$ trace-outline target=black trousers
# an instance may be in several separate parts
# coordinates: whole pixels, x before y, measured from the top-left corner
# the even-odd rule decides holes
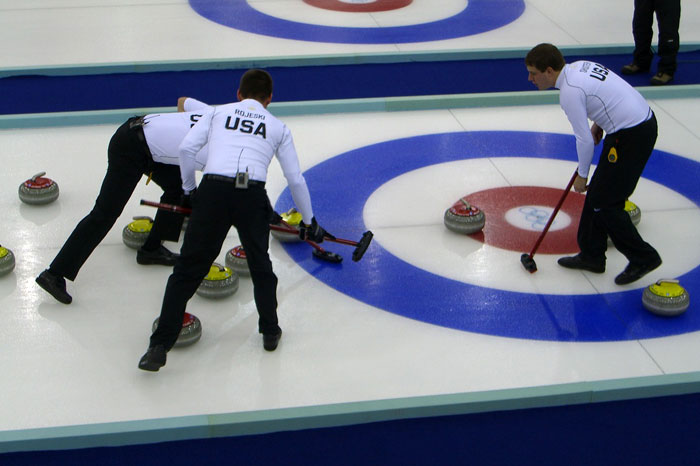
[[[281,331],[278,325],[276,292],[277,282],[268,253],[269,239],[269,222],[271,211],[270,202],[263,186],[251,186],[247,189],[237,189],[232,182],[214,180],[205,175],[198,187],[196,196],[193,202],[193,210],[186,230],[181,254],[167,283],[158,324],[150,339],[150,346],[161,344],[168,350],[174,345],[182,326],[187,303],[194,294],[219,253],[231,226],[235,226],[246,254],[254,289],[254,297],[259,316],[258,331],[264,334],[275,334]]]
[[[608,235],[619,252],[626,256],[630,263],[645,264],[656,260],[659,256],[656,250],[641,238],[629,215],[624,209],[625,202],[633,193],[654,147],[658,131],[656,118],[652,115],[650,119],[634,127],[606,135],[598,165],[589,184],[580,220],[577,238],[582,254],[592,261],[604,263]]]
[[[104,238],[121,214],[139,181],[144,174],[152,174],[152,180],[164,190],[161,201],[167,203],[178,203],[183,195],[179,166],[154,162],[144,138],[142,128],[138,126],[131,127],[131,123],[138,118],[132,118],[120,126],[112,137],[108,147],[108,165],[106,174],[94,206],[91,212],[79,222],[50,266],[52,270],[70,280],[74,280],[82,266],[97,246]],[[149,237],[154,237],[160,240],[170,240],[177,241],[183,220],[183,216],[165,211],[157,211]]]
[[[677,55],[679,48],[679,27],[681,11],[681,0],[634,0],[633,33],[635,43],[634,62],[643,68],[647,68],[651,65],[653,54],[651,47],[653,32],[652,26],[654,13],[656,13],[659,33],[658,42],[658,52],[660,59],[658,66],[658,71],[673,75],[677,67]]]

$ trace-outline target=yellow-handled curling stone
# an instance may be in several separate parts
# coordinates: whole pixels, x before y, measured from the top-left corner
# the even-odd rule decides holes
[[[126,226],[124,228],[122,232],[122,238],[125,245],[134,249],[139,249],[145,242],[153,226],[153,220],[151,217],[143,216],[133,217],[133,221]]]
[[[15,258],[11,250],[4,247],[0,246],[0,276],[8,274],[14,269],[15,265]]]
[[[217,263],[213,263],[208,274],[202,281],[196,292],[199,296],[212,299],[218,299],[226,297],[235,293],[239,286],[239,277],[231,268],[223,266]]]
[[[652,313],[662,316],[676,316],[682,314],[688,309],[690,301],[688,292],[680,285],[678,280],[672,279],[662,279],[644,289],[642,300],[643,306]]]
[[[298,228],[302,220],[302,215],[295,208],[291,208],[290,210],[284,213],[280,214],[283,222],[292,227]],[[272,229],[271,234],[273,237],[282,242],[296,242],[301,241],[298,234],[299,233],[280,231]],[[283,224],[282,222],[272,223],[279,226]]]

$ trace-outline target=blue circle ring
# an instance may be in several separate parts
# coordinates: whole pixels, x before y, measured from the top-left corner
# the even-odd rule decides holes
[[[189,0],[191,7],[200,15],[219,24],[247,32],[280,38],[298,40],[334,43],[363,44],[387,44],[424,42],[450,39],[482,33],[507,25],[522,15],[526,5],[523,0],[470,0],[464,10],[450,17],[436,21],[406,26],[368,28],[364,27],[338,27],[319,25],[290,21],[265,14],[251,7],[246,0]]]
[[[304,243],[284,244],[286,252],[316,278],[339,291],[369,305],[413,319],[450,328],[490,335],[541,340],[578,341],[610,341],[644,339],[700,331],[700,313],[690,310],[675,318],[663,318],[646,311],[641,304],[642,289],[591,295],[550,295],[507,291],[468,284],[439,276],[409,264],[385,250],[378,241],[373,241],[361,261],[336,264],[325,263],[311,257],[309,246]],[[569,135],[527,132],[478,131],[426,135],[388,141],[356,149],[331,158],[309,169],[304,175],[310,187],[316,216],[327,230],[344,238],[358,240],[366,228],[363,221],[363,208],[373,192],[386,182],[407,172],[431,165],[466,159],[505,157],[526,157],[576,161],[575,138]],[[700,206],[700,163],[655,149],[644,172],[645,177],[676,191]],[[678,278],[691,296],[700,292],[700,265]],[[279,213],[294,205],[288,187],[276,202],[276,209]],[[334,242],[323,245],[348,257],[352,250]],[[520,263],[519,254],[514,253],[512,267],[522,269],[524,280],[528,275]],[[416,189],[430,189],[430,181]]]

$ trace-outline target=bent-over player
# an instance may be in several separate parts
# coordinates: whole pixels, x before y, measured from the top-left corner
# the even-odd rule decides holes
[[[554,87],[560,90],[560,105],[569,119],[575,135],[578,160],[577,176],[573,185],[575,192],[587,192],[580,220],[577,236],[580,253],[576,256],[560,258],[558,262],[563,267],[601,273],[605,271],[608,235],[615,246],[628,260],[629,264],[615,279],[615,284],[622,285],[632,283],[661,265],[662,261],[657,251],[641,238],[629,215],[624,209],[625,202],[634,191],[656,142],[658,129],[655,115],[641,94],[621,78],[601,64],[584,60],[566,64],[561,52],[552,44],[543,43],[536,46],[526,55],[525,62],[529,74],[528,79],[542,91]],[[598,165],[588,185],[587,181],[596,146],[603,138],[605,134]],[[589,129],[589,119],[594,122]]]

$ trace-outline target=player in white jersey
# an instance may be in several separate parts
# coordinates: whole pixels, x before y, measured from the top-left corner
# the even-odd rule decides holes
[[[560,104],[571,124],[575,135],[578,159],[577,176],[573,185],[575,192],[587,192],[580,220],[577,239],[580,250],[578,255],[559,259],[559,264],[564,267],[601,273],[605,271],[607,240],[608,235],[615,246],[630,261],[623,272],[616,276],[615,283],[621,285],[633,282],[661,265],[661,258],[656,250],[641,238],[629,215],[624,209],[625,202],[633,192],[654,147],[658,130],[654,113],[639,92],[618,76],[602,65],[587,60],[566,64],[561,52],[552,44],[539,44],[528,53],[525,60],[530,79],[541,91],[554,87],[560,90]],[[598,165],[588,185],[589,170],[593,159],[594,148],[605,136]],[[589,119],[594,123],[589,128]]]
[[[108,167],[93,210],[80,221],[48,268],[36,278],[36,282],[56,299],[66,305],[73,301],[66,289],[65,278],[74,281],[81,267],[116,222],[142,176],[147,175],[165,191],[160,199],[165,203],[179,203],[184,202],[179,163],[179,144],[194,124],[210,107],[194,99],[187,99],[179,101],[179,107],[186,112],[155,114],[131,118],[119,127],[110,140],[108,151]],[[145,244],[137,251],[137,263],[142,264],[173,265],[177,256],[162,245],[163,240],[178,241],[183,219],[182,215],[164,211],[158,211]],[[196,155],[192,165],[201,169],[206,161],[206,148]]]
[[[272,99],[272,79],[266,71],[253,69],[243,74],[238,91],[239,102],[219,106],[205,114],[185,138],[180,146],[183,187],[187,193],[195,189],[193,157],[207,143],[209,152],[202,179],[193,198],[193,209],[179,257],[167,284],[157,327],[150,337],[149,348],[138,363],[141,370],[156,371],[166,363],[166,354],[173,346],[181,329],[186,306],[218,255],[231,226],[235,226],[245,252],[254,288],[254,297],[259,316],[257,329],[263,336],[263,346],[268,352],[276,349],[282,333],[278,324],[276,290],[277,282],[268,253],[270,219],[273,213],[265,188],[268,167],[273,157],[277,157],[289,186],[296,206],[303,218],[300,229],[302,237],[321,243],[327,234],[314,219],[308,188],[301,172],[290,129],[265,109]]]

